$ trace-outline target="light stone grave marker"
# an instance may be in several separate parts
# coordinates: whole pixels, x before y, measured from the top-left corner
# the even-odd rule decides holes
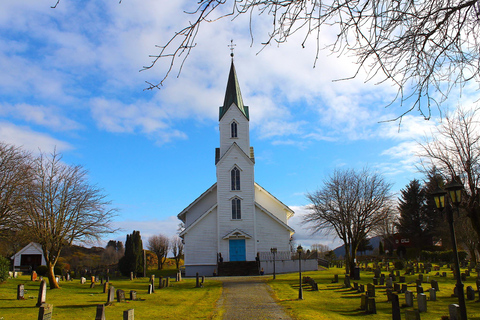
[[[52,319],[53,311],[53,305],[44,303],[39,307],[38,320],[50,320]]]
[[[459,320],[460,318],[460,309],[458,304],[450,304],[449,307],[449,320]]]
[[[427,303],[426,294],[422,293],[421,293],[417,295],[418,308],[419,312],[427,312]]]
[[[123,290],[121,289],[117,289],[116,293],[117,295],[117,302],[125,302],[125,294]]]
[[[17,300],[23,300],[25,299],[24,296],[25,291],[24,286],[24,284],[19,284],[17,287]]]
[[[98,306],[97,304],[96,315],[95,320],[106,320],[105,317],[105,305],[101,304],[99,304]]]
[[[40,284],[38,296],[37,302],[36,306],[39,307],[46,302],[46,281],[44,280],[42,280]]]
[[[134,309],[129,309],[125,311],[123,311],[123,320],[134,320]]]
[[[429,291],[429,300],[432,301],[436,301],[436,290],[433,288],[431,288],[427,291]]]
[[[406,305],[409,307],[413,307],[413,292],[407,290],[405,293],[405,297]]]

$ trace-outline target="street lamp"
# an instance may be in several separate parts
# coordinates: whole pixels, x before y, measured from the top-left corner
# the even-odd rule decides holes
[[[299,300],[303,300],[302,280],[301,269],[301,256],[303,249],[301,245],[300,244],[297,248],[297,250],[299,261],[299,294],[298,298]]]
[[[276,279],[276,261],[275,257],[277,252],[277,248],[271,248],[271,250],[270,250],[273,255],[273,279]]]
[[[437,209],[441,211],[446,207],[446,214],[450,230],[455,263],[455,270],[457,282],[456,285],[458,296],[461,319],[467,319],[466,307],[464,293],[464,286],[461,281],[461,277],[459,261],[454,227],[453,218],[452,206],[446,205],[445,196],[447,192],[438,187],[432,194],[434,198]],[[448,192],[450,201],[456,208],[458,216],[459,209],[459,205],[462,199],[463,185],[452,179],[453,180],[444,187]]]

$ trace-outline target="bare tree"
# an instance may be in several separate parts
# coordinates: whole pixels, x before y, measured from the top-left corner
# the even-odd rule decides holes
[[[48,277],[51,289],[60,287],[54,278],[54,267],[60,256],[63,247],[71,245],[75,241],[81,241],[98,240],[102,235],[114,232],[110,225],[112,219],[115,214],[115,209],[110,209],[110,203],[100,189],[87,183],[87,172],[80,166],[70,166],[63,163],[59,154],[55,153],[49,156],[42,153],[32,164],[32,181],[26,193],[22,207],[23,213],[22,221],[35,240],[41,244],[48,271]]]
[[[17,229],[19,220],[18,211],[19,205],[23,198],[26,188],[31,182],[31,156],[20,148],[0,142],[0,236],[5,232]]]
[[[173,253],[176,265],[176,268],[179,269],[180,263],[180,261],[183,257],[183,250],[184,248],[183,241],[180,237],[176,236],[173,236],[172,241],[171,239],[172,253]]]
[[[170,67],[162,80],[157,84],[150,84],[150,89],[160,87],[176,64],[177,58],[181,60],[178,70],[180,72],[185,60],[196,45],[198,32],[203,24],[225,18],[234,19],[247,13],[250,17],[250,28],[253,39],[255,19],[271,19],[272,29],[264,36],[263,45],[278,44],[284,43],[293,35],[299,33],[303,35],[302,47],[307,46],[307,40],[313,38],[316,43],[316,62],[320,48],[327,47],[334,53],[340,55],[351,53],[357,57],[358,70],[350,78],[356,77],[361,69],[368,70],[367,81],[379,75],[383,81],[390,80],[397,86],[398,93],[393,102],[410,103],[409,107],[400,117],[414,109],[419,110],[426,118],[430,117],[431,105],[437,105],[446,99],[451,89],[457,85],[460,89],[467,81],[480,81],[480,45],[479,41],[480,29],[480,3],[476,0],[440,0],[430,1],[382,0],[366,1],[334,0],[329,2],[318,0],[305,1],[301,0],[202,0],[197,2],[195,9],[188,13],[193,18],[183,29],[179,30],[163,45],[158,46],[161,51],[153,56],[152,64],[143,68],[152,68],[160,58],[166,58],[170,63]],[[322,32],[330,32],[337,37],[331,42],[323,43]]]
[[[170,241],[167,236],[163,235],[164,234],[161,234],[152,236],[148,239],[148,243],[147,247],[148,249],[156,254],[158,258],[158,270],[161,270],[166,259],[169,251],[170,251]]]
[[[462,206],[470,220],[473,228],[477,235],[477,243],[480,239],[480,206],[478,201],[480,194],[480,138],[479,113],[478,109],[467,111],[459,108],[454,114],[445,116],[443,123],[439,126],[428,136],[420,143],[421,151],[419,154],[422,160],[422,166],[427,173],[433,166],[443,178],[445,182],[457,176],[462,181],[465,187],[465,195]]]
[[[332,175],[325,180],[322,188],[306,195],[311,203],[310,210],[305,216],[303,222],[309,225],[313,232],[320,232],[328,234],[334,233],[343,241],[345,248],[346,272],[353,276],[353,273],[358,246],[363,239],[373,233],[377,232],[390,211],[388,207],[390,196],[391,184],[387,183],[381,175],[368,169],[364,169],[358,172],[352,169],[339,169],[334,171]]]

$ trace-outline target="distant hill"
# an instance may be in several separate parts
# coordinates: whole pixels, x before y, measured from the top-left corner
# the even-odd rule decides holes
[[[375,236],[377,237],[370,238],[370,243],[374,249],[378,248],[379,246],[379,244],[382,238],[381,236]],[[343,244],[342,246],[338,247],[335,249],[333,251],[337,257],[344,257],[345,255],[345,247]],[[373,254],[373,250],[371,251],[367,251],[364,253],[362,252],[361,254],[359,251],[358,255],[363,254],[361,255],[365,254],[366,255]]]

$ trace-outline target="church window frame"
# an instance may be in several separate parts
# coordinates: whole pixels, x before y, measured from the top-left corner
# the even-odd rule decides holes
[[[240,175],[241,170],[236,166],[235,165],[231,171],[230,170],[231,182],[231,191],[240,191],[241,189],[241,173]]]
[[[237,197],[233,197],[235,198],[231,199],[232,211],[232,220],[241,220],[241,199]]]
[[[231,138],[238,138],[238,123],[236,121],[232,121],[230,125],[231,133]]]

